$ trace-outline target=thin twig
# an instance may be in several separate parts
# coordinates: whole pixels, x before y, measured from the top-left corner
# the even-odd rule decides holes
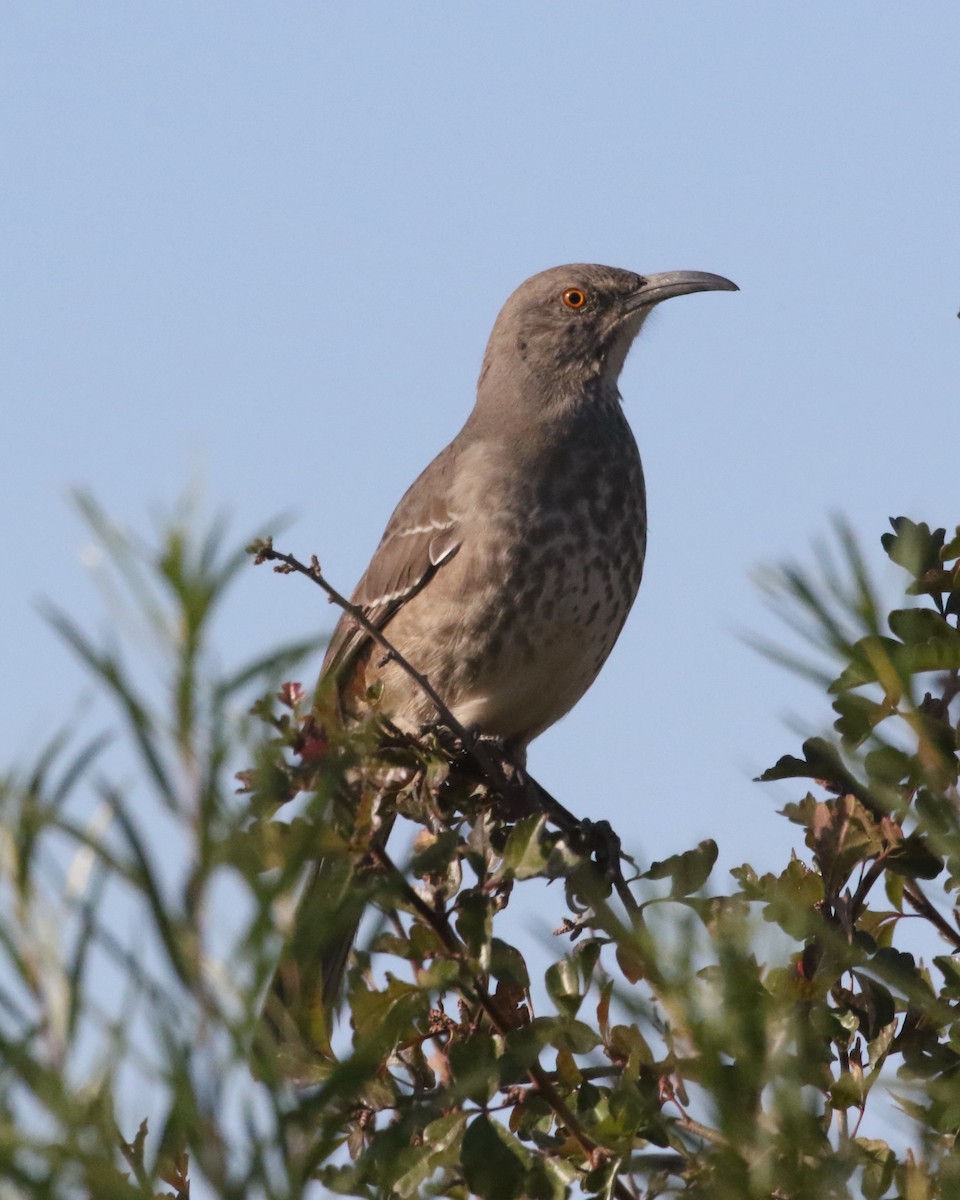
[[[960,933],[939,912],[930,901],[917,883],[912,880],[906,883],[904,889],[904,897],[913,909],[920,915],[932,923],[947,941],[951,943],[956,950],[960,950]]]

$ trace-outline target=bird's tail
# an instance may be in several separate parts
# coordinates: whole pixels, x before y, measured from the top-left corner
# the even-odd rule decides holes
[[[331,1039],[349,962],[368,897],[368,888],[359,885],[356,861],[352,854],[320,857],[310,868],[297,905],[293,926],[265,994],[262,1018],[275,1046],[287,1066],[299,1067],[332,1057]],[[392,814],[383,817],[371,840],[384,847],[394,820]]]

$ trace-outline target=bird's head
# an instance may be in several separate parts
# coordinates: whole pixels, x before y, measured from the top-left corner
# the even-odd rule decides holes
[[[668,298],[698,291],[721,290],[736,291],[738,286],[722,276],[697,271],[676,271],[643,276],[631,271],[594,264],[575,264],[548,269],[524,281],[508,299],[497,318],[488,345],[481,376],[531,372],[546,382],[555,380],[567,386],[576,386],[599,377],[614,388],[631,344],[653,307]]]

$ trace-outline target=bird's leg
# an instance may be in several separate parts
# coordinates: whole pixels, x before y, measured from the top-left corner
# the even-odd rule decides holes
[[[505,785],[502,794],[501,814],[508,820],[517,820],[534,814],[541,810],[539,787],[526,770],[525,754],[512,751],[507,742],[501,738],[480,734],[476,738],[481,747],[494,755],[499,762]]]
[[[449,755],[455,764],[459,759],[469,756],[472,746],[465,744],[461,736],[441,720],[426,723],[420,727],[418,736],[422,738],[431,735],[435,737],[441,748]],[[476,739],[476,734],[471,730],[465,730],[471,741]]]
[[[451,774],[474,774],[479,766],[482,777],[500,792],[503,801],[498,811],[508,820],[515,820],[541,812],[568,838],[571,848],[578,853],[595,858],[596,864],[621,897],[628,910],[636,906],[622,873],[620,862],[624,858],[620,838],[607,821],[594,822],[586,818],[579,818],[567,809],[527,772],[524,755],[513,752],[504,740],[471,729],[466,731],[474,740],[473,745],[464,745],[462,740],[441,724],[429,727],[452,755]],[[491,758],[495,761],[503,781],[499,783],[490,777],[484,762]]]
[[[612,877],[615,872],[619,871],[619,865],[622,855],[621,840],[610,824],[605,820],[594,822],[587,818],[581,818],[575,831],[575,848],[584,853],[595,857],[597,864],[607,877]]]
[[[464,736],[452,730],[441,721],[424,727],[420,733],[432,733],[451,759],[450,777],[479,777],[500,800],[498,811],[506,820],[516,820],[540,811],[538,786],[526,772],[523,753],[518,754],[504,739],[483,733],[475,727],[463,729]]]

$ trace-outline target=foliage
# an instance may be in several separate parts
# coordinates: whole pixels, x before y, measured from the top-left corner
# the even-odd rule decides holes
[[[438,729],[414,740],[389,727],[372,695],[365,725],[347,734],[293,678],[309,646],[288,646],[224,673],[214,652],[212,620],[244,558],[224,551],[219,529],[200,535],[174,520],[153,549],[119,534],[87,498],[84,512],[160,648],[161,686],[147,686],[120,648],[99,648],[62,613],[53,621],[116,705],[116,744],[58,738],[3,782],[0,934],[0,1196],[256,1196],[649,1197],[947,1197],[960,1187],[955,1141],[960,1125],[960,932],[953,900],[960,874],[956,697],[960,689],[960,538],[900,518],[883,546],[906,574],[910,605],[884,615],[855,542],[841,529],[842,563],[823,560],[822,579],[789,566],[770,585],[788,620],[833,667],[801,666],[827,687],[836,719],[830,735],[809,739],[761,777],[802,784],[785,811],[805,849],[777,872],[740,866],[726,890],[711,877],[718,850],[710,840],[639,870],[607,829],[585,828],[522,802],[457,739]],[[263,996],[285,937],[302,953],[309,983],[309,952],[366,912],[347,978],[340,1024],[330,1029],[320,1006],[262,1015]],[[510,915],[522,905],[547,913],[557,932],[538,970]],[[304,878],[319,855],[337,866],[337,901],[295,909]],[[893,1117],[888,1141],[861,1132],[872,1113]],[[399,823],[387,849],[377,832],[393,814]]]

